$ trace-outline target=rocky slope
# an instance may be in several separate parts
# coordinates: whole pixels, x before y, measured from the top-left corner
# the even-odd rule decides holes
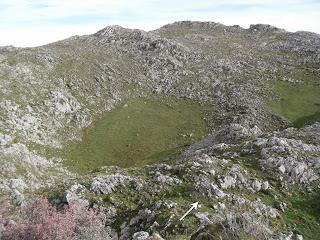
[[[249,29],[209,22],[177,22],[150,32],[127,29],[117,26],[107,27],[93,35],[78,36],[37,48],[0,47],[0,189],[3,196],[9,195],[19,206],[36,194],[48,195],[56,204],[76,201],[91,207],[104,209],[109,215],[110,238],[115,239],[178,239],[301,239],[317,239],[320,234],[319,184],[320,170],[320,97],[320,36],[314,33],[304,32],[291,33],[268,25],[251,25]],[[164,162],[159,158],[156,163],[138,167],[122,168],[115,166],[102,166],[92,171],[78,173],[66,164],[66,154],[59,154],[68,144],[83,140],[85,129],[92,126],[98,118],[109,112],[115,111],[126,102],[137,98],[165,101],[169,97],[171,101],[186,100],[212,107],[203,117],[208,127],[208,135],[182,150],[179,155]],[[194,201],[201,205],[182,221],[178,220]]]

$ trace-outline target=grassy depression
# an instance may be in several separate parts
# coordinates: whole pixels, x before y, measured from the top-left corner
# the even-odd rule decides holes
[[[167,161],[171,159],[175,156],[185,147],[204,136],[208,133],[208,128],[204,117],[205,113],[214,111],[212,106],[203,106],[199,104],[188,100],[160,99],[149,100],[145,99],[137,98],[122,104],[112,111],[107,113],[92,124],[88,129],[84,130],[81,142],[71,143],[67,146],[64,152],[65,164],[72,170],[79,172],[89,171],[101,166],[112,165],[123,167],[128,167],[141,166],[161,161]]]
[[[320,121],[320,76],[313,74],[306,70],[300,70],[292,76],[288,76],[301,81],[300,83],[292,83],[281,81],[274,81],[272,85],[274,89],[280,98],[280,101],[270,101],[266,104],[270,110],[275,113],[283,116],[289,119],[293,123],[295,127],[302,127],[307,124],[310,124],[317,121]]]

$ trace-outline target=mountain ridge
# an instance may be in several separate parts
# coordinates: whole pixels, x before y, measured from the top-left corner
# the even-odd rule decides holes
[[[110,238],[130,239],[136,232],[143,231],[150,235],[156,232],[169,239],[187,238],[198,239],[206,232],[216,237],[246,239],[241,237],[275,239],[294,239],[301,235],[308,239],[314,239],[319,233],[318,208],[303,210],[297,202],[313,203],[319,194],[320,160],[319,112],[320,100],[320,35],[301,31],[293,33],[265,24],[255,24],[246,29],[236,26],[226,26],[220,23],[183,21],[170,24],[149,32],[110,25],[91,35],[76,36],[39,47],[29,48],[0,47],[0,163],[3,167],[0,176],[1,196],[8,196],[20,206],[36,194],[52,196],[52,192],[59,192],[50,200],[66,204],[74,200],[117,212],[110,220]],[[178,221],[184,205],[190,201],[199,202],[204,206],[182,223]],[[141,152],[154,157],[152,162],[145,161],[143,166],[131,164],[133,156],[140,156]],[[84,158],[76,157],[68,147],[74,144]],[[302,218],[310,228],[296,225]],[[128,168],[118,167],[115,161],[121,161]],[[230,225],[238,218],[242,219],[236,227]],[[87,148],[80,142],[91,141]],[[257,222],[254,229],[248,228],[253,222]],[[111,149],[106,154],[101,148]],[[108,161],[107,156],[115,158]]]

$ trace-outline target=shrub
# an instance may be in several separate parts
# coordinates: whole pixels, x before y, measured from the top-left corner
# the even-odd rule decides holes
[[[222,224],[223,231],[222,235],[223,239],[272,239],[273,232],[268,226],[268,218],[264,217],[249,211],[242,211],[245,209],[241,209],[234,212],[229,212],[227,210],[224,214],[225,220]]]
[[[106,216],[104,213],[93,211],[77,204],[69,205],[60,210],[58,210],[50,204],[48,200],[43,198],[38,198],[22,208],[20,216],[15,222],[9,221],[14,218],[6,216],[0,212],[0,221],[9,223],[3,226],[2,237],[3,240],[65,240],[100,239],[109,239],[108,231],[105,225],[106,220]]]
[[[9,201],[1,200],[0,201],[0,207],[1,205],[0,210],[0,239],[2,239],[2,234],[7,223],[9,218],[8,219],[9,214],[9,210],[10,206],[8,202]]]

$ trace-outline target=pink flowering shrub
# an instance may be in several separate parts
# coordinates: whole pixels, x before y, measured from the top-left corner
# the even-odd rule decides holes
[[[22,209],[22,217],[13,223],[8,223],[3,227],[1,239],[6,240],[61,240],[100,239],[109,239],[109,235],[105,224],[106,218],[105,214],[86,209],[85,207],[75,204],[68,206],[61,210],[58,210],[49,203],[47,199],[39,198],[28,204]]]
[[[0,239],[2,239],[2,233],[4,229],[4,228],[7,223],[9,219],[9,215],[10,203],[9,205],[8,201],[0,200]]]

